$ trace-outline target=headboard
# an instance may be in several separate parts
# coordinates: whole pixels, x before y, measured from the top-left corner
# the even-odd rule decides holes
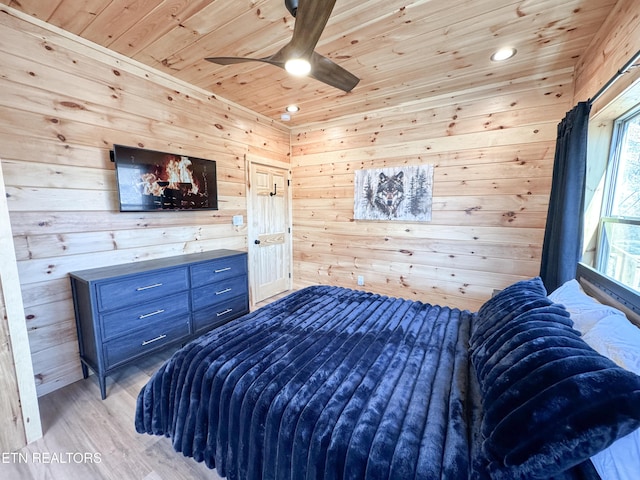
[[[600,302],[611,306],[625,313],[628,319],[637,326],[640,327],[640,294],[617,282],[602,275],[592,268],[579,262],[576,273],[576,278],[586,293]]]

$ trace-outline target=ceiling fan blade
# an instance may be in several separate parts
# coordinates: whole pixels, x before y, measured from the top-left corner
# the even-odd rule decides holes
[[[360,79],[342,67],[331,60],[313,51],[311,58],[311,63],[312,67],[309,76],[324,83],[347,92],[349,92],[359,83]]]
[[[279,67],[284,68],[284,63],[273,58],[276,55],[268,57],[262,58],[236,57],[210,57],[205,59],[205,60],[221,65],[229,65],[242,63],[249,62],[261,62],[271,64]]]
[[[291,53],[299,57],[306,57],[312,53],[315,48],[326,25],[334,7],[336,0],[299,0],[293,34],[290,44]]]

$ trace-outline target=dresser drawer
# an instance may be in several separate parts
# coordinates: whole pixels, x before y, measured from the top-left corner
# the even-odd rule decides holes
[[[245,295],[229,299],[221,305],[216,305],[193,313],[194,334],[207,329],[213,328],[241,315],[249,312],[248,303],[248,296]]]
[[[181,317],[188,321],[190,312],[189,307],[189,291],[174,295],[153,300],[147,303],[133,306],[101,315],[103,339],[107,340],[132,330],[139,329],[151,324],[156,325],[164,321],[173,317]]]
[[[191,281],[192,287],[196,287],[233,277],[246,274],[247,272],[246,255],[240,255],[227,258],[218,259],[191,266]]]
[[[192,294],[192,304],[194,311],[198,310],[205,307],[217,304],[233,297],[247,294],[247,278],[245,274],[241,276],[227,279],[216,283],[193,289]]]
[[[187,339],[190,334],[190,323],[188,318],[180,317],[173,321],[165,322],[161,325],[150,328],[143,331],[138,331],[105,343],[104,350],[107,370],[121,363],[176,342]]]
[[[179,292],[189,289],[188,267],[177,268],[135,275],[108,282],[102,282],[97,285],[98,305],[99,310],[102,311],[124,307],[128,305],[136,305]]]

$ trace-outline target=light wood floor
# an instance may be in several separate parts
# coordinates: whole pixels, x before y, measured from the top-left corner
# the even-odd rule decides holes
[[[100,401],[100,392],[95,374],[40,398],[40,408],[44,434],[41,439],[14,453],[0,452],[0,480],[176,480],[221,479],[215,471],[173,450],[170,439],[159,436],[142,435],[135,432],[134,421],[137,394],[153,373],[176,349],[168,349],[117,371],[107,378],[107,398]],[[279,296],[264,302],[260,306],[281,297]]]
[[[9,458],[0,458],[0,478],[6,480],[74,480],[103,480],[220,479],[216,472],[173,450],[170,439],[160,436],[141,435],[135,432],[134,419],[137,394],[150,376],[173,351],[166,350],[161,353],[118,371],[107,379],[107,398],[102,402],[97,380],[94,375],[51,393],[39,399],[44,433],[43,438],[29,445]]]

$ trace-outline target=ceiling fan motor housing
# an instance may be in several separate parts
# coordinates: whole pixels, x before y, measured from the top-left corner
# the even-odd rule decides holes
[[[295,19],[297,11],[298,5],[298,0],[285,0],[285,5],[287,9]]]

